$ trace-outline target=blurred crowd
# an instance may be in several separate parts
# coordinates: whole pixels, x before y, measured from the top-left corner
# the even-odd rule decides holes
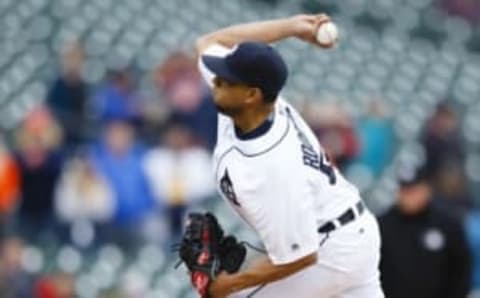
[[[186,211],[208,205],[216,197],[210,162],[210,155],[216,140],[216,112],[207,89],[197,72],[195,59],[190,53],[174,52],[157,66],[146,82],[139,82],[135,69],[111,69],[101,84],[90,86],[83,76],[84,53],[80,42],[66,45],[59,60],[58,76],[51,84],[43,105],[33,109],[14,132],[4,132],[0,137],[0,297],[29,297],[50,298],[75,296],[75,276],[57,269],[38,276],[29,272],[24,248],[31,244],[41,247],[69,245],[87,252],[110,242],[133,254],[143,242],[153,243],[165,250],[179,239],[183,219]],[[399,192],[390,199],[398,198],[396,205],[379,219],[386,239],[382,270],[389,297],[404,297],[394,283],[412,292],[426,293],[411,297],[448,297],[426,294],[447,292],[446,288],[423,289],[411,275],[422,262],[426,263],[426,272],[434,271],[439,274],[423,275],[435,279],[432,284],[446,286],[454,275],[461,279],[449,298],[462,298],[461,293],[474,289],[480,290],[480,212],[475,205],[464,170],[466,155],[456,108],[447,102],[439,105],[425,126],[420,141],[426,151],[421,173],[416,168],[410,177],[399,176]],[[393,159],[396,141],[392,112],[380,98],[373,98],[360,118],[354,117],[336,101],[307,100],[298,107],[333,161],[344,173],[358,173],[358,168],[373,181],[380,176]],[[418,231],[418,239],[424,237],[425,229],[429,231],[424,249],[422,240],[413,247],[402,249],[402,259],[389,250],[419,240],[400,237],[396,229],[400,226],[400,231]],[[442,254],[444,237],[455,243]],[[441,217],[440,224],[430,218],[430,214]],[[430,213],[432,206],[441,210]],[[450,240],[449,234],[458,238]]]
[[[209,155],[215,135],[215,112],[195,70],[195,65],[191,58],[181,53],[175,53],[152,74],[153,85],[158,88],[154,98],[143,98],[136,85],[133,71],[126,69],[110,71],[101,86],[88,86],[82,77],[83,50],[79,44],[68,44],[62,56],[60,75],[52,84],[45,100],[45,105],[34,108],[12,135],[5,135],[2,141],[2,166],[5,177],[2,181],[2,226],[5,233],[18,232],[30,241],[40,241],[46,231],[55,230],[55,235],[65,235],[64,241],[69,239],[68,227],[78,221],[86,221],[92,224],[101,238],[116,235],[115,230],[120,229],[122,234],[129,230],[136,237],[139,226],[150,218],[167,217],[165,222],[174,237],[181,218],[186,208],[212,196],[214,189],[210,173],[210,159]],[[12,152],[8,150],[6,144],[11,144]]]
[[[94,248],[106,243],[113,243],[127,252],[134,252],[142,243],[151,242],[165,248],[178,240],[185,211],[198,206],[214,196],[215,188],[211,172],[210,153],[214,145],[216,130],[216,112],[196,69],[195,60],[185,53],[174,53],[151,74],[151,92],[140,92],[133,69],[112,69],[100,86],[89,86],[82,76],[84,54],[80,43],[66,45],[61,57],[59,75],[51,84],[43,106],[35,107],[13,133],[3,133],[0,143],[0,220],[3,256],[0,260],[0,297],[32,297],[25,284],[32,281],[16,276],[21,274],[21,253],[23,244],[34,244],[39,246],[67,244],[84,249]],[[56,284],[53,280],[68,278],[60,274],[44,285],[40,279],[33,288],[38,297],[71,297],[66,295],[51,296],[47,291]],[[11,288],[10,278],[20,285]]]

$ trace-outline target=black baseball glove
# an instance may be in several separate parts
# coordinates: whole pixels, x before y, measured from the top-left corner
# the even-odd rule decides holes
[[[209,298],[208,289],[211,282],[220,272],[225,271],[229,273],[233,273],[238,271],[244,260],[246,255],[246,249],[244,245],[238,242],[234,236],[225,236],[223,230],[214,215],[210,213],[189,213],[183,237],[178,249],[180,258],[186,265],[190,273],[192,283],[202,298]]]

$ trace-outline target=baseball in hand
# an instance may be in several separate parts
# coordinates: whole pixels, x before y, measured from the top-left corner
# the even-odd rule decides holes
[[[316,33],[316,38],[318,43],[323,46],[332,46],[337,42],[338,38],[338,31],[337,27],[334,23],[329,21],[320,25]]]

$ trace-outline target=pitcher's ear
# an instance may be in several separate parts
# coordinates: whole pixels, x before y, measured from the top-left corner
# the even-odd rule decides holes
[[[261,101],[263,97],[263,93],[262,92],[259,88],[255,87],[250,87],[247,92],[247,96],[246,100],[249,104],[249,102],[254,102]]]

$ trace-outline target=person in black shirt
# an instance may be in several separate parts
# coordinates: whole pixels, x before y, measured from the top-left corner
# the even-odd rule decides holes
[[[81,45],[76,43],[66,45],[63,54],[61,64],[62,68],[58,77],[52,84],[49,89],[46,100],[47,105],[61,126],[63,131],[66,145],[72,149],[76,146],[85,141],[85,127],[89,124],[85,122],[88,120],[87,114],[88,96],[88,86],[82,76],[82,70],[84,58],[84,53]]]
[[[418,167],[402,166],[398,172],[399,188],[396,205],[379,218],[380,227],[382,238],[381,260],[380,267],[382,278],[382,285],[387,298],[463,298],[467,297],[470,285],[470,256],[461,222],[436,204],[432,197],[432,190],[424,170]]]

